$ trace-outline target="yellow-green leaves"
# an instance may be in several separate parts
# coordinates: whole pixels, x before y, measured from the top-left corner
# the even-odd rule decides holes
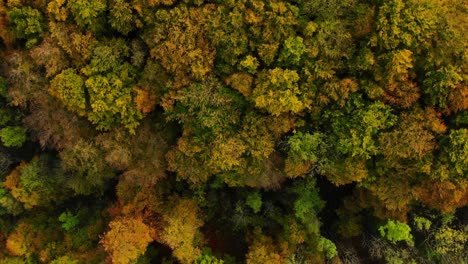
[[[19,39],[23,39],[27,40],[26,45],[27,48],[31,48],[33,46],[38,43],[40,37],[44,31],[43,18],[42,13],[38,10],[27,6],[20,9],[15,7],[9,12],[8,11],[8,16],[14,32]]]
[[[464,250],[466,250],[466,244],[468,241],[468,231],[466,226],[461,230],[453,229],[447,226],[444,226],[435,233],[435,249],[438,254],[449,254],[460,253]]]
[[[71,69],[66,69],[59,74],[55,76],[53,80],[50,83],[50,87],[49,91],[51,95],[52,95],[58,99],[71,111],[75,112],[80,115],[84,115],[86,111],[86,103],[84,82],[82,77],[76,74],[75,70]]]
[[[401,241],[405,241],[408,245],[413,246],[414,244],[413,236],[411,234],[411,228],[406,224],[398,221],[388,220],[386,224],[379,227],[379,231],[382,237],[383,237],[395,244],[397,242]]]
[[[429,45],[426,42],[429,38],[433,36],[437,18],[435,15],[435,10],[428,4],[417,4],[412,1],[405,2],[401,0],[390,0],[392,1],[387,1],[380,7],[376,25],[377,25],[377,35],[370,41],[371,45],[378,45],[385,49],[390,50],[405,47],[415,47],[418,45]]]
[[[309,104],[307,94],[302,93],[298,83],[299,79],[299,75],[296,71],[278,68],[262,71],[259,75],[252,96],[256,106],[267,111],[275,116],[285,113],[291,112],[296,114],[304,110]]]
[[[88,118],[92,123],[96,124],[98,129],[102,129],[107,130],[111,128],[116,124],[120,123],[126,127],[133,134],[142,116],[132,99],[131,88],[125,85],[116,75],[111,74],[107,76],[97,75],[90,78],[84,83],[89,90],[91,111],[88,114]]]
[[[112,27],[122,34],[126,35],[135,28],[135,24],[136,20],[132,13],[133,11],[131,7],[130,3],[123,0],[115,0],[111,2],[110,11],[110,15],[109,20]]]
[[[279,56],[278,61],[286,65],[298,65],[301,59],[302,54],[304,53],[306,48],[304,44],[303,40],[301,37],[295,36],[297,37],[291,37],[287,38],[284,42],[283,48],[280,53]]]
[[[97,33],[103,30],[104,24],[102,19],[107,8],[106,1],[102,0],[70,0],[67,2],[67,6],[70,10],[78,26],[85,28]]]

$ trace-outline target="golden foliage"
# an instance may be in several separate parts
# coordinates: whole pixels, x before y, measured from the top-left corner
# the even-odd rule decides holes
[[[199,228],[204,224],[199,215],[200,213],[198,206],[194,201],[187,199],[174,197],[172,201],[171,200],[172,205],[168,213],[163,215],[163,219],[165,223],[160,238],[162,243],[167,245],[174,250],[173,253],[176,258],[183,264],[192,263],[201,255],[201,251],[197,244],[196,240],[199,235]]]
[[[66,0],[54,0],[49,2],[47,7],[47,11],[50,17],[54,18],[57,21],[66,21],[66,20],[68,16],[68,10],[65,6]]]
[[[250,97],[252,90],[253,77],[249,74],[245,73],[235,73],[226,78],[225,83],[241,93],[243,95],[246,97]]]
[[[262,264],[266,263],[277,264],[282,264],[284,260],[282,256],[279,253],[273,241],[273,239],[267,236],[258,233],[254,235],[252,243],[250,244],[248,252],[246,256],[246,264]]]
[[[141,255],[145,253],[148,244],[153,241],[154,231],[153,229],[146,225],[141,217],[131,218],[122,218],[114,220],[109,223],[110,230],[102,237],[101,242],[105,249],[110,255],[113,263],[118,264],[124,264],[133,263]]]
[[[24,223],[20,223],[16,228],[14,232],[9,235],[6,244],[7,249],[12,255],[17,256],[27,256],[32,254],[33,241],[35,236],[31,225]]]

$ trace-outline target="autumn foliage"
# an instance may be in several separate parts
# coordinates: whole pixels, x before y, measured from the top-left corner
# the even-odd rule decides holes
[[[0,2],[0,263],[140,263],[226,263],[462,263],[467,260],[468,156],[468,4],[462,0],[394,0],[376,1],[354,0],[128,0],[9,0]]]

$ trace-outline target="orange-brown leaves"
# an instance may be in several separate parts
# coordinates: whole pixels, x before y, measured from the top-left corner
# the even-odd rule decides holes
[[[90,123],[87,122],[78,118],[78,116],[68,111],[54,98],[49,97],[42,100],[38,100],[36,105],[31,106],[31,114],[24,119],[25,124],[32,133],[33,138],[39,141],[39,142],[43,148],[49,147],[59,149],[70,148],[79,141],[82,137],[92,135],[93,133]]]
[[[426,110],[418,109],[408,112],[402,114],[396,129],[391,132],[385,132],[380,134],[380,143],[383,155],[385,155],[391,161],[397,159],[405,159],[420,160],[432,153],[432,152],[437,146],[435,139],[436,135],[444,133],[447,129],[440,116],[433,108],[427,108]]]
[[[56,41],[58,45],[64,49],[69,56],[73,59],[75,64],[79,66],[90,58],[92,54],[91,49],[91,45],[97,41],[94,37],[89,31],[85,34],[81,33],[81,31],[75,26],[69,25],[71,24],[49,22],[49,25],[52,38]]]
[[[4,187],[10,190],[12,190],[18,187],[20,183],[20,177],[21,177],[20,173],[23,168],[27,165],[26,162],[22,161],[6,178],[4,183],[3,184]]]
[[[456,113],[460,111],[467,110],[468,110],[468,85],[464,84],[458,84],[460,85],[456,85],[455,89],[450,89],[450,92],[448,98],[448,108],[447,112],[452,113]]]
[[[375,70],[375,79],[384,91],[382,99],[390,104],[403,108],[408,108],[418,100],[420,96],[420,90],[416,83],[412,81],[411,73],[410,71],[413,67],[413,52],[406,49],[392,51],[379,57],[380,63],[383,67],[381,68],[377,67]]]
[[[116,129],[111,132],[105,133],[97,137],[97,142],[106,152],[105,159],[111,167],[123,171],[123,176],[128,183],[132,183],[136,186],[154,186],[158,181],[166,176],[166,162],[164,157],[168,149],[167,139],[161,130],[148,122],[145,122],[137,128],[135,135],[130,135],[125,131]]]
[[[468,186],[467,182],[455,183],[449,180],[443,181],[439,181],[425,180],[420,186],[416,187],[414,193],[418,200],[425,204],[430,206],[441,210],[445,213],[452,213],[455,209],[466,206],[468,205]]]
[[[156,104],[156,97],[155,95],[150,93],[150,91],[146,90],[140,88],[135,86],[134,88],[133,86],[133,91],[136,92],[136,96],[133,99],[139,111],[140,111],[145,114],[150,113],[155,108]]]
[[[392,83],[385,85],[384,94],[382,95],[382,99],[389,104],[397,106],[403,108],[408,108],[414,104],[419,98],[421,96],[419,88],[416,83],[409,81],[398,82]]]
[[[368,188],[371,195],[367,197],[368,202],[374,210],[374,214],[381,219],[390,218],[402,220],[406,221],[407,214],[410,210],[410,203],[413,198],[413,190],[409,185],[406,178],[386,177],[381,177]]]
[[[9,21],[6,6],[5,8],[3,0],[0,4],[0,38],[6,46],[7,50],[11,49],[14,39],[14,37],[8,29],[9,25]]]
[[[35,62],[37,64],[45,67],[46,73],[46,77],[51,77],[68,67],[69,63],[68,59],[66,58],[65,54],[53,41],[50,37],[46,37],[42,43],[31,50],[30,53],[31,56]]]
[[[16,256],[28,257],[36,253],[40,256],[47,260],[47,252],[46,245],[53,240],[57,239],[57,233],[52,229],[45,229],[26,222],[19,222],[16,226],[14,230],[8,237],[6,243],[6,248],[11,255]]]

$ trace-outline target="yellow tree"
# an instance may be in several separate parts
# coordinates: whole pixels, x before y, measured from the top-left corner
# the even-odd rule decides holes
[[[203,225],[203,221],[200,218],[200,212],[197,204],[193,200],[182,198],[178,198],[174,197],[171,202],[171,206],[166,214],[163,215],[163,219],[165,223],[160,238],[161,242],[173,249],[173,255],[182,263],[192,263],[201,256],[202,252],[198,246],[201,235],[198,229]]]

